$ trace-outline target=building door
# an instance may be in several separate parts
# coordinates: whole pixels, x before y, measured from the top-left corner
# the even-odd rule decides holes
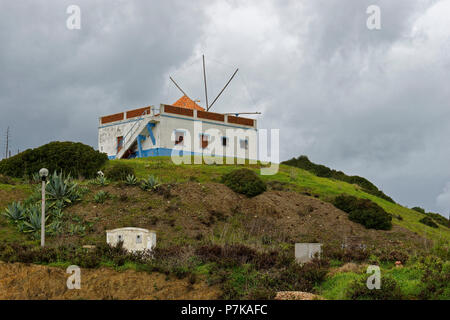
[[[119,136],[118,138],[117,136],[117,152],[119,152],[123,147],[123,136]]]

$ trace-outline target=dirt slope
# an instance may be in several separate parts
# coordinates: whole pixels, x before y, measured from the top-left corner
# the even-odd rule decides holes
[[[157,273],[150,274],[131,270],[120,272],[105,268],[97,269],[81,269],[81,290],[69,290],[66,286],[67,279],[70,275],[65,273],[65,269],[36,265],[27,265],[20,263],[0,263],[0,299],[130,299],[137,299],[141,300],[148,299],[217,299],[221,293],[217,287],[211,287],[200,281],[191,286],[186,280],[180,280],[172,278],[167,279],[165,275]]]
[[[119,227],[130,226],[152,229],[157,231],[159,245],[166,245],[183,242],[195,243],[213,238],[219,241],[235,242],[254,245],[275,245],[280,243],[311,242],[333,243],[354,242],[369,245],[395,247],[401,246],[422,247],[424,243],[422,238],[407,229],[395,225],[391,231],[368,230],[361,225],[349,220],[346,213],[321,200],[292,191],[282,191],[270,190],[252,199],[235,193],[222,184],[186,182],[172,185],[165,185],[162,191],[158,192],[143,191],[136,187],[127,187],[111,186],[100,188],[96,186],[83,202],[68,208],[67,216],[77,215],[84,221],[90,221],[94,226],[88,233],[88,237],[65,236],[53,240],[58,243],[79,240],[85,244],[89,241],[104,241],[105,230]],[[100,189],[108,191],[114,197],[103,204],[97,204],[88,199]]]

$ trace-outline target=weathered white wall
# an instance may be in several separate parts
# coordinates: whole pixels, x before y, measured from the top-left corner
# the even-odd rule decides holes
[[[218,147],[214,151],[215,154],[221,156],[226,154],[239,156],[238,151],[242,152],[242,157],[253,159],[257,159],[257,138],[254,139],[253,149],[250,144],[247,151],[240,149],[239,140],[247,138],[252,135],[256,136],[257,132],[254,128],[233,126],[226,123],[218,122],[211,120],[201,120],[197,118],[188,117],[184,117],[180,115],[168,114],[162,114],[160,124],[160,148],[173,149],[175,148],[175,143],[171,136],[177,130],[190,132],[191,151],[195,153],[203,153],[207,154],[209,149],[201,149],[201,144],[200,133],[213,134],[213,132],[207,132],[212,129],[217,130],[219,138]],[[231,148],[231,135],[229,138],[229,142],[227,148],[222,147],[222,142],[221,140],[223,136],[228,137],[230,132],[226,130],[242,129],[242,134],[235,140],[234,147],[234,152]],[[213,147],[213,143],[211,138],[209,147]],[[184,139],[187,139],[186,134]],[[184,147],[187,147],[186,142]]]
[[[145,151],[151,149],[161,148],[161,154],[163,155],[176,147],[172,135],[177,130],[188,132],[185,136],[184,150],[200,154],[198,153],[210,154],[213,150],[216,155],[222,156],[226,155],[229,156],[242,158],[257,159],[257,140],[256,136],[257,132],[255,128],[233,125],[227,123],[201,119],[196,118],[196,111],[194,111],[194,117],[188,117],[180,115],[167,113],[163,113],[158,116],[152,117],[152,119],[158,121],[152,129],[153,134],[155,137],[155,143],[154,145],[146,128],[140,133],[147,138],[142,142],[142,149]],[[99,126],[98,141],[99,151],[104,152],[111,157],[116,156],[117,152],[117,138],[120,136],[125,136],[136,123],[137,119],[129,119]],[[201,144],[200,133],[211,134],[211,128],[218,132],[219,140],[216,145],[211,138],[207,149],[202,149]],[[240,143],[240,139],[249,139],[249,145],[248,150],[241,148]],[[239,137],[233,139],[228,130],[234,130],[240,129]],[[227,147],[223,148],[221,138],[224,136],[229,138]],[[191,149],[187,149],[187,139],[190,134]],[[146,118],[141,121],[148,121]],[[136,147],[133,151],[138,151]],[[254,135],[255,139],[251,138]]]
[[[99,151],[105,153],[109,156],[115,156],[117,153],[117,137],[121,136],[125,136],[125,135],[131,128],[136,122],[136,119],[127,119],[129,120],[120,121],[116,122],[108,123],[104,125],[100,125],[98,133],[98,141]]]
[[[139,251],[148,250],[152,250],[156,245],[156,232],[140,228],[127,227],[125,228],[120,228],[106,231],[107,243],[114,246],[121,240],[123,241],[123,247],[127,250],[132,252]],[[140,236],[140,244],[138,238]]]
[[[322,244],[320,243],[296,243],[295,246],[295,257],[297,262],[300,263],[304,263],[308,262],[312,260],[317,253],[320,258]]]

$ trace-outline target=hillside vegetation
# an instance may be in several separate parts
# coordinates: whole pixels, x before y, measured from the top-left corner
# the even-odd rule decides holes
[[[10,158],[4,159],[0,161],[0,174],[20,178],[31,178],[38,173],[40,169],[44,167],[50,170],[50,172],[57,171],[64,171],[65,174],[70,174],[75,177],[84,177],[86,178],[93,177],[96,173],[105,163],[108,159],[106,154],[96,151],[91,147],[82,143],[66,142],[52,142],[34,149],[28,149]]]
[[[333,179],[323,178],[302,169],[281,164],[278,174],[271,176],[259,176],[260,165],[174,165],[170,158],[160,158],[107,161],[102,169],[109,178],[101,177],[91,180],[72,180],[56,174],[49,186],[64,183],[69,191],[63,194],[54,192],[49,201],[48,249],[40,250],[35,248],[39,240],[36,232],[21,233],[21,220],[14,221],[4,216],[0,217],[0,260],[7,262],[23,262],[66,266],[73,262],[85,268],[111,267],[119,271],[126,269],[162,273],[181,279],[187,279],[190,284],[205,282],[221,290],[220,297],[228,299],[254,298],[273,298],[277,291],[305,291],[318,293],[327,298],[353,298],[366,297],[357,283],[364,280],[363,264],[378,263],[393,277],[392,287],[399,286],[403,298],[437,298],[447,297],[448,243],[450,239],[450,229],[440,224],[435,228],[422,224],[423,213],[409,209],[364,191],[359,185]],[[140,257],[128,256],[118,249],[109,249],[104,246],[106,230],[125,226],[141,227],[157,231],[157,246],[154,259],[148,261]],[[352,222],[352,210],[347,213],[334,206],[336,197],[344,194],[369,201],[355,202],[371,209],[373,213],[386,211],[393,226],[383,230],[367,229],[356,215]],[[39,185],[16,178],[6,184],[0,184],[0,204],[5,207],[15,201],[20,201],[31,208],[39,201]],[[294,262],[294,246],[295,242],[320,242],[324,244],[323,260],[300,266]],[[402,261],[417,279],[395,270],[395,261]],[[239,179],[248,179],[249,185],[244,190],[236,187],[237,193],[225,185],[228,180],[231,188],[235,188]],[[93,251],[82,249],[81,245],[96,245],[97,249]],[[414,291],[409,287],[419,280],[424,280]],[[347,270],[347,263],[357,264],[359,268]],[[240,171],[236,174],[230,174],[244,168],[252,170],[255,174]],[[430,254],[438,260],[420,260]],[[437,269],[434,273],[426,272],[427,268]],[[433,287],[425,286],[431,282],[439,284]]]
[[[337,180],[320,177],[306,170],[282,164],[277,174],[268,176],[259,176],[274,189],[294,191],[301,194],[318,198],[326,202],[332,202],[336,196],[343,194],[351,195],[359,198],[371,200],[380,206],[394,217],[392,223],[406,228],[413,232],[432,240],[446,239],[450,241],[450,229],[442,226],[437,229],[425,226],[418,221],[423,218],[423,214],[369,193],[359,185]],[[138,178],[145,178],[152,173],[165,183],[180,183],[194,181],[201,183],[214,182],[221,182],[222,175],[243,167],[250,168],[259,174],[260,165],[220,165],[188,164],[174,165],[169,158],[161,157],[155,159],[116,160],[116,162],[124,162],[133,167]],[[115,162],[109,162],[109,166]]]
[[[366,179],[362,177],[358,176],[349,176],[341,171],[337,171],[329,168],[323,165],[316,164],[310,161],[307,156],[302,155],[297,158],[293,158],[282,163],[290,166],[294,166],[308,171],[318,176],[342,181],[352,184],[357,184],[366,192],[391,202],[395,204],[394,200],[385,194],[380,190],[372,183]]]

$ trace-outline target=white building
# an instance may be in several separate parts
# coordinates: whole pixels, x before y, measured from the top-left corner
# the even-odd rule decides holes
[[[130,227],[126,227],[106,231],[107,239],[107,243],[115,247],[119,242],[123,242],[123,248],[131,252],[147,250],[152,250],[156,245],[156,233],[147,229]]]
[[[185,95],[172,105],[166,105],[162,104],[157,108],[151,106],[102,117],[99,120],[98,143],[100,152],[106,153],[110,159],[122,159],[139,157],[162,156],[170,156],[173,149],[182,149],[183,154],[224,155],[241,158],[257,159],[257,125],[256,120],[231,115],[207,112]]]

